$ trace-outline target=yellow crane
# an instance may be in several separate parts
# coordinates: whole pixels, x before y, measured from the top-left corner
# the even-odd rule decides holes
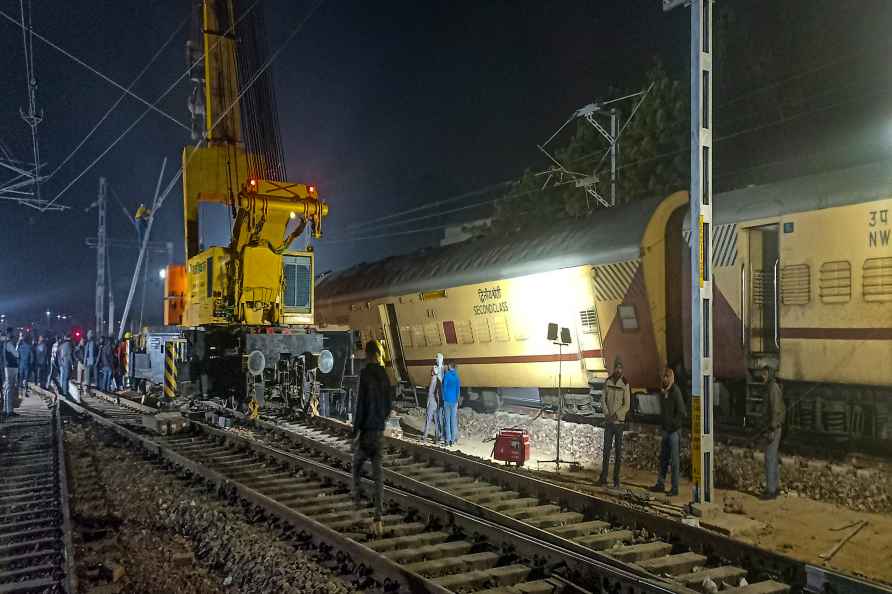
[[[300,374],[313,371],[309,356],[323,351],[323,335],[314,329],[314,255],[311,248],[290,251],[289,247],[309,226],[313,238],[320,238],[328,208],[312,184],[290,182],[271,177],[285,173],[271,80],[263,68],[262,6],[236,0],[201,0],[200,5],[200,44],[204,67],[196,69],[193,116],[204,114],[202,142],[183,148],[183,194],[186,265],[169,266],[165,281],[164,325],[180,325],[189,344],[189,365],[201,378],[201,393],[233,398],[244,403],[255,398],[258,384],[265,397],[277,390],[283,376],[295,379],[297,359],[301,357]],[[201,249],[199,238],[199,207],[203,202],[228,205],[232,219],[229,245]],[[293,385],[281,388],[296,394]]]

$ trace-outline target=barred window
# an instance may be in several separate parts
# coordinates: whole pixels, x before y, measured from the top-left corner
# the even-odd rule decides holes
[[[490,320],[493,337],[497,342],[506,342],[510,340],[510,337],[506,320],[505,320],[504,316],[495,316]]]
[[[595,334],[597,331],[597,314],[595,309],[580,310],[580,322],[583,334]]]
[[[806,264],[792,265],[784,266],[781,271],[780,287],[781,291],[781,300],[783,305],[807,305],[810,301],[810,267]]]
[[[413,346],[412,335],[411,330],[409,326],[400,326],[400,337],[402,345],[405,348]]]
[[[480,317],[475,319],[472,321],[473,333],[477,342],[484,343],[488,343],[492,340],[490,331],[486,318]]]
[[[819,273],[819,295],[823,303],[845,303],[851,301],[852,287],[852,281],[851,264],[847,261],[831,261],[822,264]]]
[[[474,341],[474,335],[472,330],[471,321],[455,321],[455,330],[459,344],[472,344]]]
[[[863,267],[863,296],[865,301],[872,302],[885,302],[892,301],[892,257],[865,259]]]
[[[424,334],[426,342],[428,346],[436,346],[442,344],[441,336],[439,330],[439,325],[436,323],[429,323],[424,325]]]
[[[419,325],[413,325],[411,328],[412,340],[412,344],[416,346],[426,346],[425,334],[423,326]]]

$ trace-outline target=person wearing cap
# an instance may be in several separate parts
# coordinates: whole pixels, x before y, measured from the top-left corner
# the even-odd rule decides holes
[[[622,441],[625,419],[631,405],[630,385],[623,375],[623,364],[618,356],[615,360],[612,374],[605,383],[603,398],[605,421],[603,447],[602,469],[598,485],[606,486],[611,449],[614,450],[613,488],[619,488],[622,457]]]

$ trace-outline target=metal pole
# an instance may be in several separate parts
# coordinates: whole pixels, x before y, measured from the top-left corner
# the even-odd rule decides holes
[[[712,129],[712,10],[713,0],[691,0],[691,191],[690,196],[691,250],[692,374],[692,430],[693,502],[709,504],[713,502],[713,387],[712,364],[713,343],[712,270]]]
[[[99,177],[99,189],[97,198],[98,216],[97,243],[97,280],[95,292],[95,319],[97,335],[101,335],[104,327],[105,313],[104,301],[106,289],[107,230],[106,225],[106,181],[105,177]]]
[[[611,189],[611,206],[616,206],[616,201],[617,162],[617,153],[618,143],[617,132],[618,116],[616,108],[610,109],[610,145]]]
[[[139,276],[139,274],[146,252],[154,221],[156,217],[158,208],[166,193],[161,196],[160,191],[161,184],[166,166],[167,159],[165,156],[159,175],[149,220],[139,254],[137,264],[132,277],[127,299],[122,314],[122,319],[119,326],[117,339],[120,340],[123,336]],[[179,177],[180,173],[175,178]]]
[[[107,336],[110,337],[114,336],[115,305],[110,260],[110,255],[107,255],[106,260],[106,275],[108,287],[109,313],[107,327],[108,332]],[[106,239],[106,245],[108,248],[108,242]]]
[[[560,455],[561,433],[562,413],[563,408],[562,387],[562,349],[563,343],[559,341],[559,366],[558,389],[558,404],[557,427],[556,454],[555,458],[556,466],[556,470],[560,470],[560,464],[561,460]]]

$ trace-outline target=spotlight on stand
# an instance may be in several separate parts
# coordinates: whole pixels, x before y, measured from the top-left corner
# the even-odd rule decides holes
[[[562,460],[560,456],[561,430],[562,415],[564,404],[562,390],[562,371],[563,347],[570,345],[572,342],[569,328],[565,327],[561,327],[556,323],[549,323],[547,331],[547,339],[558,347],[558,399],[557,422],[556,445],[555,459],[549,460],[541,460],[537,463],[552,463],[556,465],[556,470],[560,471],[560,464],[564,463],[572,466],[576,462]]]

